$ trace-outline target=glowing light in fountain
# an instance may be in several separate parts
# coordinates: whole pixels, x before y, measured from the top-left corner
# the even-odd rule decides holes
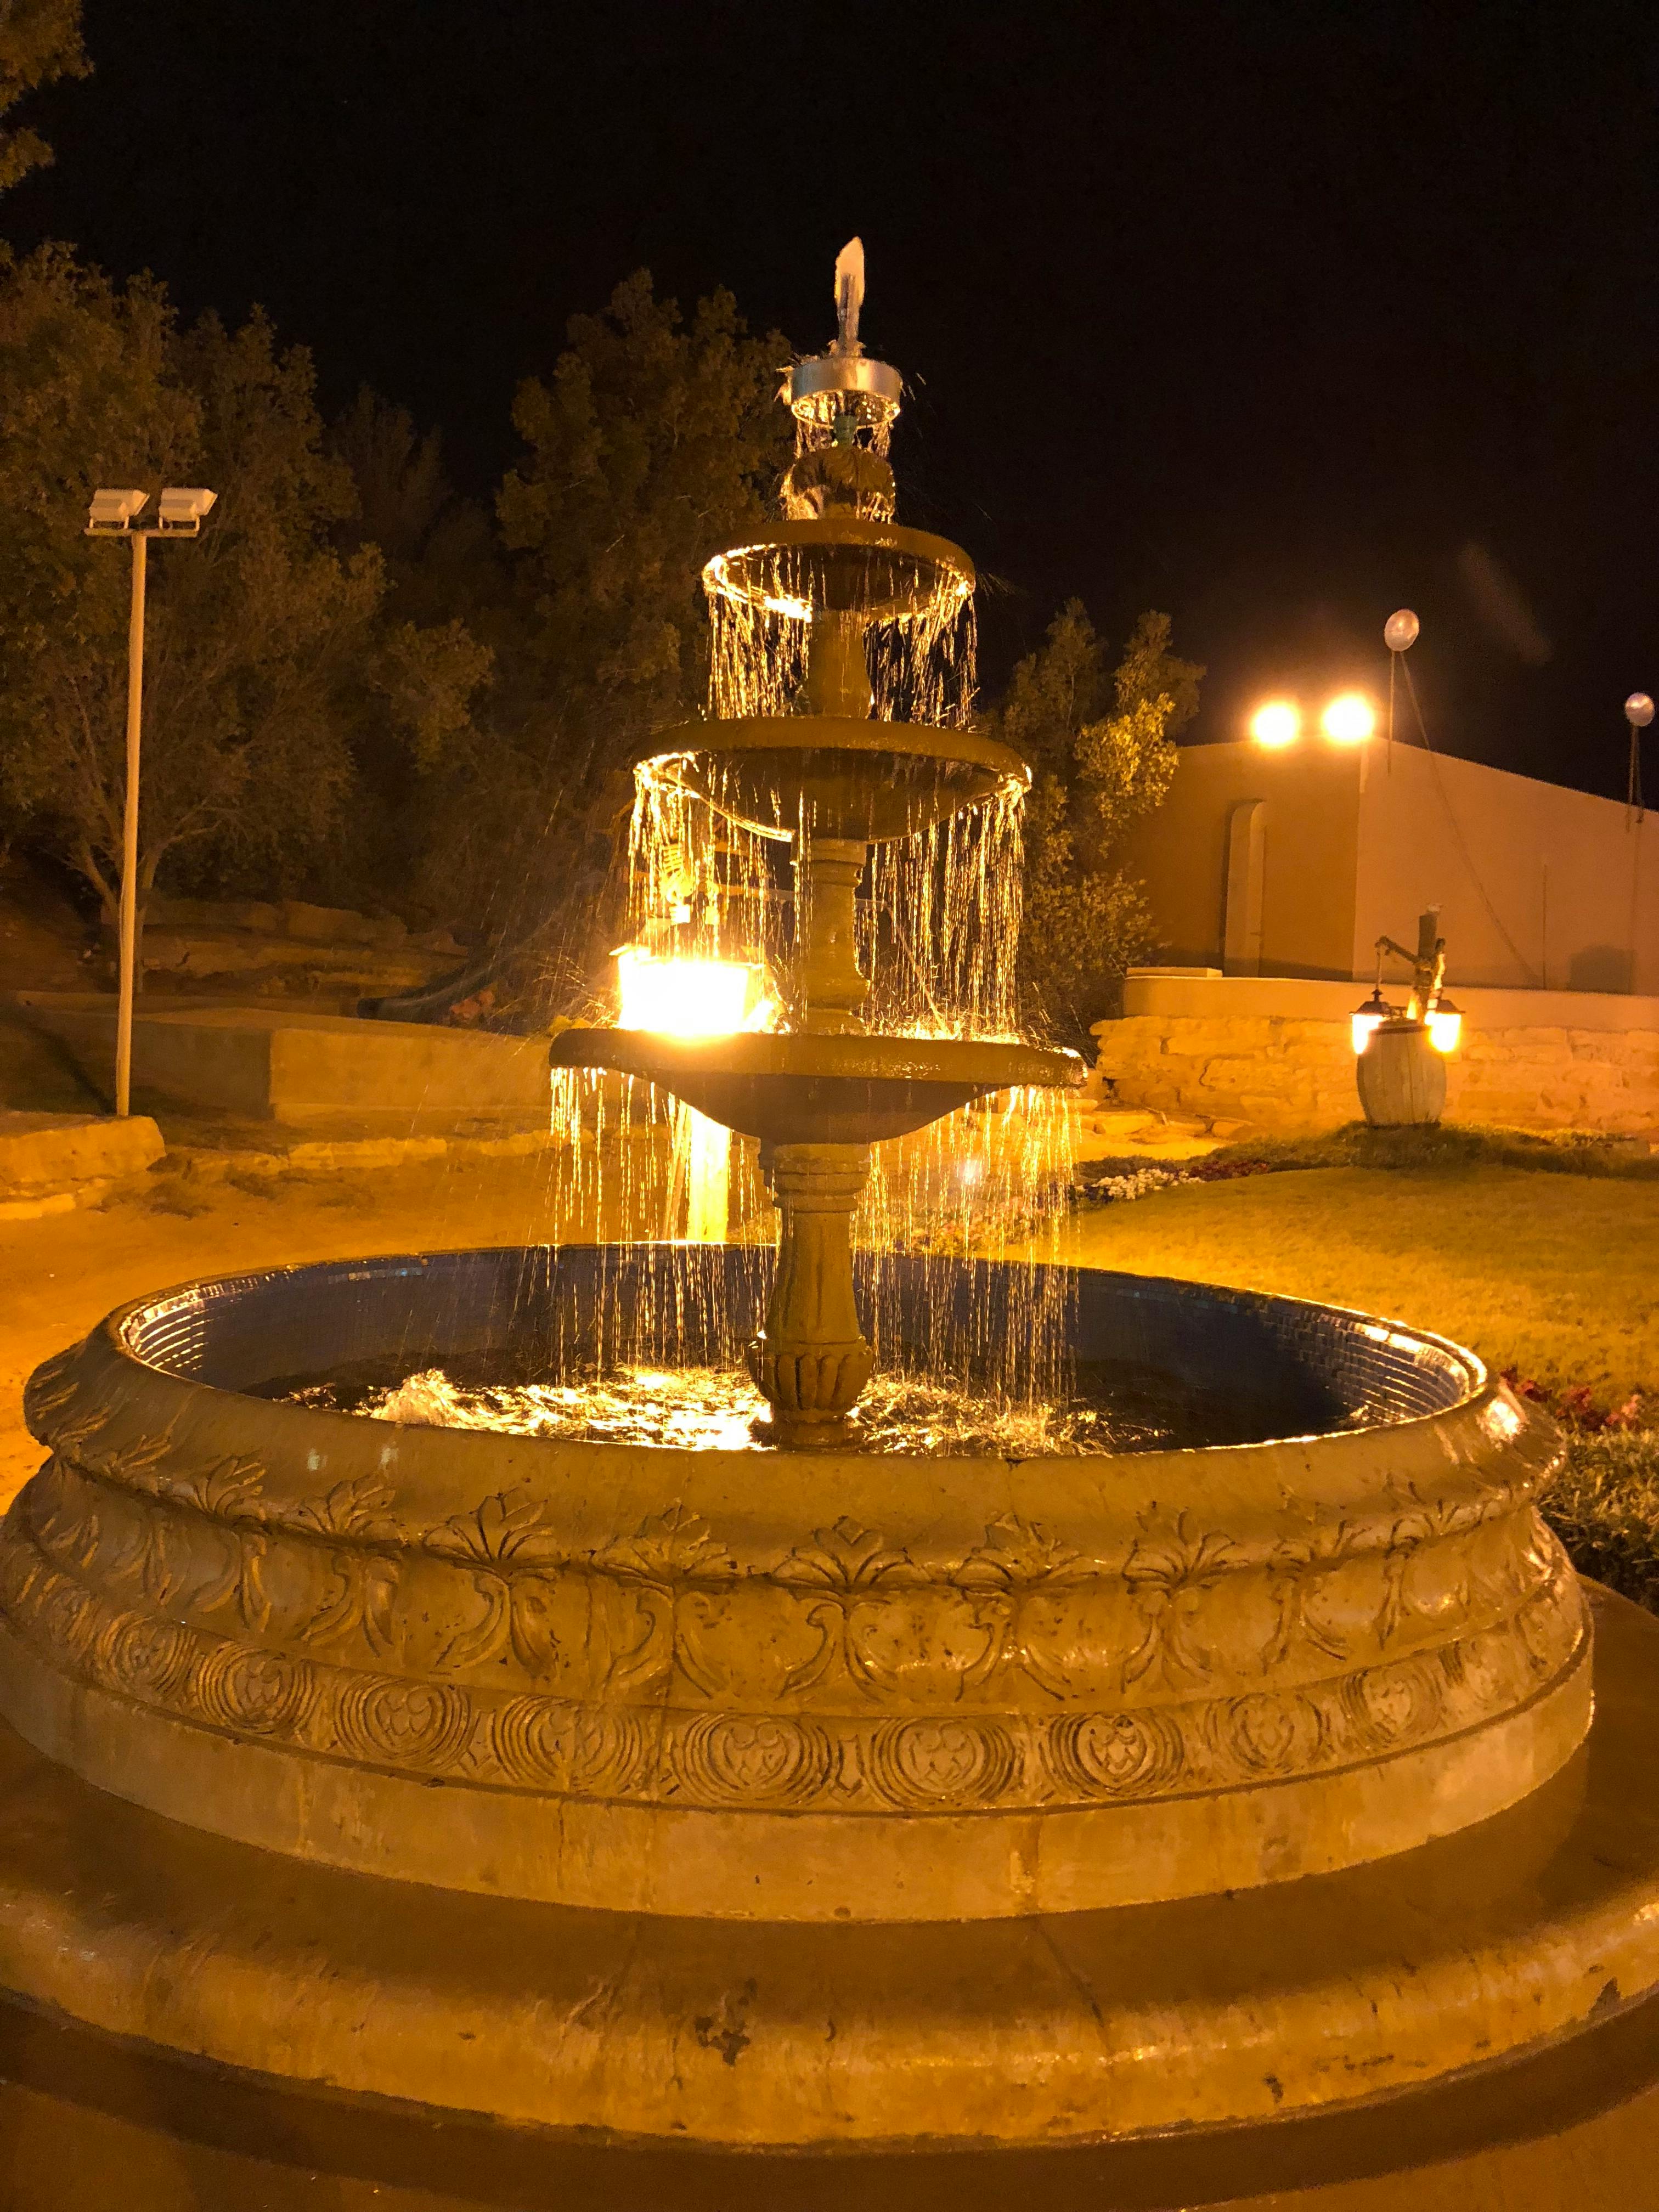
[[[751,963],[708,959],[659,957],[641,945],[623,947],[617,955],[620,997],[619,1026],[687,1036],[726,1036],[744,1028],[758,996],[759,970]]]
[[[715,1036],[732,1034],[750,1024],[761,1006],[759,968],[752,963],[714,959],[659,957],[643,945],[624,945],[617,954],[621,1027],[688,1036]],[[676,1215],[683,1190],[687,1242],[722,1244],[727,1238],[730,1205],[732,1132],[685,1104],[676,1103],[669,1206]]]

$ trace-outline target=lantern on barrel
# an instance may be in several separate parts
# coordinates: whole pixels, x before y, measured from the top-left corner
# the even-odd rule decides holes
[[[1445,941],[1438,933],[1438,908],[1420,915],[1418,946],[1413,952],[1384,934],[1376,939],[1377,977],[1371,996],[1352,1017],[1358,1091],[1366,1121],[1372,1127],[1433,1126],[1443,1114],[1446,1090],[1445,1055],[1455,1049],[1461,1037],[1462,1012],[1444,993]],[[1412,963],[1413,988],[1405,1007],[1395,1006],[1382,996],[1382,963],[1389,953]]]

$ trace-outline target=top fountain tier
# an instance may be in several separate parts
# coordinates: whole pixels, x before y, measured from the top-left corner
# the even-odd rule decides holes
[[[703,581],[709,594],[811,622],[826,616],[851,617],[867,623],[927,617],[946,620],[970,599],[977,580],[973,562],[963,550],[943,538],[857,514],[833,512],[815,518],[775,523],[763,538],[717,553],[704,567]]]

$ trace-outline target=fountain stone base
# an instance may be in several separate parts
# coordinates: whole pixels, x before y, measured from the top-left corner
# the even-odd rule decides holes
[[[1237,1401],[1230,1440],[1185,1449],[1012,1460],[834,1451],[688,1452],[397,1425],[253,1395],[287,1379],[375,1359],[523,1362],[528,1347],[589,1343],[661,1257],[596,1248],[409,1256],[203,1284],[126,1309],[33,1378],[28,1415],[52,1454],[0,1532],[0,1984],[85,2024],[234,2068],[560,2129],[804,2149],[957,2138],[1050,2143],[1274,2117],[1404,2087],[1562,2035],[1659,1985],[1659,1784],[1635,1747],[1659,1675],[1659,1627],[1609,1601],[1589,1764],[1591,1616],[1533,1500],[1559,1451],[1552,1430],[1455,1346],[1328,1307],[1085,1271],[1074,1282],[1079,1352],[1115,1348],[1205,1404]],[[1013,1271],[961,1262],[958,1294],[994,1315]],[[726,1264],[734,1301],[755,1255]]]
[[[801,2153],[975,2150],[992,2163],[958,2177],[974,2203],[994,2202],[997,2154],[1175,2136],[1200,2162],[1206,2130],[1225,2130],[1231,2174],[1260,2164],[1254,2129],[1280,2131],[1288,2116],[1388,2109],[1397,2163],[1419,2156],[1413,2093],[1450,2075],[1462,2081],[1477,2129],[1546,2127],[1519,2079],[1499,2124],[1505,2061],[1595,2033],[1659,1982],[1659,1788],[1648,1722],[1659,1686],[1659,1626],[1618,1599],[1597,1602],[1600,1696],[1588,1752],[1524,1803],[1455,1836],[1347,1873],[1166,1905],[975,1923],[801,1926],[581,1911],[349,1874],[165,1820],[97,1790],[0,1725],[0,1983],[38,2009],[193,2063],[175,2105],[198,2116],[246,2104],[248,2075],[427,2115],[483,2115],[543,2130],[538,2154],[556,2174],[562,2140],[598,2160],[586,2187],[599,2191],[607,2142],[629,2174],[643,2143],[793,2152],[787,2166],[732,2180],[726,2203],[827,2202],[797,2165]],[[640,2205],[704,2205],[706,2181],[654,2169]],[[1625,2170],[1595,2166],[1581,2149],[1571,2172],[1590,2203]],[[1406,2176],[1395,2197],[1371,2182],[1365,2207],[1421,2206],[1422,2177]],[[889,2179],[866,2201],[910,2205],[915,2184]],[[1329,2179],[1330,2139],[1296,2170]],[[1116,2206],[1108,2178],[1086,2201]],[[1437,2106],[1436,2141],[1456,2130]]]
[[[1589,1634],[1575,1577],[1533,1506],[1557,1449],[1553,1431],[1453,1346],[1317,1305],[1085,1272],[1077,1278],[1078,1352],[1133,1357],[1200,1404],[1255,1409],[1226,1443],[1181,1450],[1007,1460],[807,1449],[757,1457],[404,1426],[250,1395],[274,1382],[374,1361],[521,1368],[531,1347],[591,1345],[610,1316],[647,1297],[653,1248],[415,1255],[191,1286],[119,1313],[31,1381],[28,1416],[53,1453],[0,1530],[0,1709],[27,1737],[97,1785],[173,1818],[309,1860],[462,1889],[625,1911],[799,1921],[990,1918],[1152,1901],[1331,1872],[1447,1834],[1512,1805],[1569,1760],[1589,1721]],[[964,1261],[955,1279],[994,1323],[1017,1271]],[[757,1255],[725,1254],[736,1321]],[[770,1292],[767,1324],[793,1310],[787,1278]]]

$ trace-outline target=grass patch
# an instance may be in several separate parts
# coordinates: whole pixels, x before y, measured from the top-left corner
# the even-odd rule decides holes
[[[1536,1145],[1555,1157],[1495,1163],[1490,1151],[1425,1146],[1425,1139],[1510,1142],[1504,1132],[1369,1132],[1310,1141],[1309,1152],[1352,1140],[1413,1139],[1418,1155],[1297,1168],[1291,1145],[1273,1147],[1287,1171],[1227,1182],[1179,1183],[1130,1203],[1089,1210],[1073,1218],[1068,1255],[1086,1264],[1263,1289],[1354,1306],[1436,1329],[1474,1347],[1494,1370],[1512,1370],[1565,1418],[1568,1455],[1542,1506],[1579,1571],[1659,1613],[1659,1429],[1573,1427],[1594,1407],[1642,1415],[1625,1402],[1638,1391],[1659,1408],[1659,1188],[1647,1172],[1633,1182],[1615,1167],[1582,1164],[1599,1146]]]
[[[212,1210],[212,1199],[199,1180],[161,1167],[132,1186],[124,1195],[147,1212],[193,1219]]]
[[[1645,1431],[1569,1436],[1567,1461],[1543,1502],[1543,1513],[1562,1539],[1577,1568],[1653,1611],[1659,1611],[1659,1432]]]
[[[1512,1368],[1555,1393],[1584,1386],[1595,1404],[1608,1408],[1659,1383],[1659,1182],[1534,1172],[1507,1166],[1474,1165],[1457,1173],[1339,1166],[1173,1186],[1136,1200],[1079,1212],[1068,1224],[1066,1255],[1088,1265],[1267,1290],[1351,1306],[1433,1328],[1471,1346],[1497,1370]]]
[[[1333,1132],[1278,1139],[1266,1138],[1224,1147],[1211,1157],[1216,1164],[1264,1163],[1276,1169],[1362,1168],[1407,1173],[1463,1171],[1480,1167],[1501,1167],[1575,1176],[1659,1181],[1659,1161],[1644,1138],[1611,1138],[1601,1133],[1579,1131],[1536,1132],[1458,1123],[1426,1127],[1374,1128],[1359,1121]]]

